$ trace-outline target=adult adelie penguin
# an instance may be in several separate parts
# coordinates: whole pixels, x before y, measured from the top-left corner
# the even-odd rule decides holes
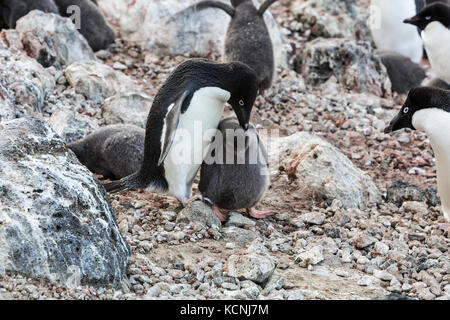
[[[140,170],[136,173],[117,181],[105,185],[106,191],[116,191],[131,188],[146,188],[150,191],[165,192],[177,198],[183,205],[187,204],[191,194],[193,180],[203,161],[204,156],[218,127],[226,102],[230,103],[242,127],[247,128],[258,89],[258,80],[254,70],[239,62],[227,63],[223,64],[204,59],[193,59],[185,62],[178,66],[160,89],[155,98],[147,119],[145,142],[144,159]]]
[[[217,139],[212,145],[213,150],[210,150],[210,158],[205,160],[201,166],[200,175],[199,189],[203,196],[211,202],[213,211],[221,221],[226,221],[226,216],[220,212],[219,208],[230,210],[248,209],[251,216],[255,218],[263,218],[272,214],[268,211],[259,211],[254,208],[262,198],[269,187],[270,183],[268,168],[268,158],[266,150],[252,124],[246,132],[240,126],[235,117],[222,120],[220,124]]]
[[[448,57],[450,56],[450,6],[442,3],[434,3],[426,7],[414,17],[404,20],[405,23],[412,24],[418,27],[421,31],[422,38],[431,66],[437,77],[450,84],[450,65]]]
[[[0,13],[2,17],[2,21],[3,27],[7,27],[13,29],[16,27],[17,20],[24,16],[33,10],[38,10],[49,13],[54,13],[59,14],[59,11],[53,0],[0,0]]]
[[[422,41],[417,31],[417,29],[403,24],[402,21],[406,18],[416,14],[416,5],[414,0],[371,0],[371,19],[370,28],[375,44],[379,50],[389,51],[393,51],[410,58],[413,62],[418,63],[422,59],[423,53],[423,46]]]
[[[264,12],[277,0],[267,0],[257,9],[253,4],[252,0],[231,0],[231,6],[219,1],[213,1],[207,0],[201,1],[182,11],[180,13],[190,12],[192,10],[203,10],[209,8],[216,8],[221,9],[231,16],[231,21],[228,27],[225,41],[224,56],[226,62],[238,61],[246,64],[252,68],[257,74],[259,82],[259,88],[261,92],[271,87],[275,71],[273,47],[269,32],[263,17]]]
[[[450,91],[429,87],[421,87],[410,90],[407,99],[399,113],[391,122],[389,126],[385,129],[385,133],[389,133],[404,128],[409,128],[415,130],[422,130],[428,135],[436,158],[438,187],[438,191],[441,197],[442,207],[445,219],[450,223],[450,123]]]
[[[68,7],[76,5],[80,10],[80,28],[79,32],[85,37],[94,52],[106,48],[115,41],[115,34],[112,28],[108,24],[94,1],[90,0],[54,0],[62,16],[67,17],[71,17],[74,12],[68,12]]]

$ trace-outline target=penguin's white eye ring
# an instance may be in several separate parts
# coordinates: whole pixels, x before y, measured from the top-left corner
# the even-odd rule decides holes
[[[409,111],[409,108],[407,107],[406,106],[403,110],[403,111],[406,115]]]
[[[244,106],[245,104],[243,100],[240,100],[239,103],[240,106]]]
[[[425,20],[429,21],[427,20],[431,20],[431,16],[427,16],[426,15]]]

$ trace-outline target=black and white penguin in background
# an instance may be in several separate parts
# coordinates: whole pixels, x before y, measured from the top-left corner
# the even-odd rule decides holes
[[[80,11],[80,28],[78,31],[85,37],[93,51],[98,51],[106,48],[115,41],[115,34],[113,29],[108,24],[94,1],[90,0],[54,0],[62,17],[71,17],[74,13],[69,8],[74,5],[78,7]]]
[[[417,26],[421,31],[422,38],[432,69],[439,79],[443,80],[448,83],[450,83],[450,66],[449,62],[450,52],[450,6],[442,3],[434,3],[426,7],[416,15],[403,21],[407,24],[411,24]]]
[[[415,0],[416,4],[416,13],[418,13],[426,6],[430,5],[434,3],[440,2],[445,4],[450,5],[450,0]]]
[[[238,61],[244,63],[252,68],[258,76],[260,93],[271,87],[275,70],[273,47],[271,38],[263,17],[264,13],[276,0],[267,0],[257,9],[251,0],[231,0],[231,6],[219,1],[204,0],[176,14],[185,14],[193,11],[198,11],[210,8],[216,8],[221,9],[227,13],[231,18],[227,31],[224,49],[224,62]]]
[[[67,145],[76,155],[79,161],[88,168],[91,172],[102,175],[106,179],[120,179],[134,173],[139,170],[142,164],[144,152],[145,130],[139,127],[132,125],[124,125],[118,124],[116,125],[110,125],[99,129],[93,132],[86,137],[77,141],[70,143]]]
[[[379,50],[388,51],[392,51],[408,57],[415,63],[419,63],[423,55],[423,46],[422,41],[418,33],[416,28],[406,25],[402,23],[404,19],[416,14],[416,5],[414,0],[371,0],[370,13],[370,21],[369,25],[374,42]]]
[[[59,14],[59,11],[53,0],[0,0],[0,9],[1,21],[0,25],[4,28],[15,29],[17,20],[24,16],[33,10],[38,10],[49,13],[54,13]]]
[[[418,64],[413,62],[410,58],[407,57],[394,52],[380,51],[376,51],[386,69],[392,85],[392,91],[402,94],[406,94],[410,90],[421,85],[426,76],[425,70]]]
[[[385,129],[385,133],[393,132],[405,128],[424,131],[429,137],[436,159],[437,170],[438,190],[441,198],[443,214],[447,222],[450,222],[450,91],[429,87],[420,87],[411,90],[408,95],[407,99],[399,113],[391,122],[389,126]]]
[[[243,128],[247,129],[252,109],[258,92],[258,79],[254,71],[249,67],[239,62],[227,63],[223,64],[204,59],[193,59],[180,64],[169,77],[159,91],[155,98],[148,116],[146,128],[144,158],[140,170],[136,173],[122,179],[105,185],[106,191],[116,191],[133,188],[146,188],[150,191],[164,192],[175,197],[184,205],[188,204],[191,194],[193,180],[200,167],[217,129],[226,103],[229,102]]]
[[[212,145],[212,149],[209,154],[210,158],[205,159],[200,169],[200,179],[198,187],[203,197],[211,202],[213,211],[221,221],[225,221],[227,217],[221,212],[220,208],[227,210],[247,209],[251,217],[260,219],[273,214],[269,211],[260,211],[255,208],[270,186],[270,179],[268,169],[268,158],[266,150],[255,129],[251,124],[246,132],[241,128],[236,118],[232,117],[222,120],[219,125],[219,135]]]

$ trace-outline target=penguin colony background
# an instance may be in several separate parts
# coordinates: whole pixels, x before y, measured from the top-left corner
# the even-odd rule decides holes
[[[110,193],[138,190],[166,194],[178,200],[181,209],[199,200],[208,205],[221,222],[227,222],[229,213],[237,210],[247,213],[254,219],[265,219],[274,213],[260,203],[270,188],[269,162],[266,147],[258,132],[260,128],[251,123],[257,98],[264,101],[266,91],[271,88],[277,76],[273,45],[263,16],[277,0],[266,0],[258,7],[250,0],[213,1],[205,0],[178,12],[173,12],[174,16],[194,15],[204,10],[221,10],[230,17],[221,60],[216,61],[204,58],[189,59],[179,64],[158,90],[148,114],[145,129],[130,125],[107,125],[68,146],[88,169],[102,178],[105,189]],[[447,1],[395,0],[371,0],[372,24],[370,28],[377,53],[391,81],[393,91],[403,96],[402,106],[391,122],[386,124],[385,133],[393,133],[402,130],[419,130],[426,133],[435,155],[437,176],[437,189],[440,195],[443,218],[450,224],[450,5]],[[93,51],[106,50],[115,42],[116,36],[94,0],[0,0],[0,28],[13,29],[19,19],[31,11],[38,10],[71,18],[68,8],[73,4],[80,8],[82,24],[79,32],[85,37]],[[193,137],[198,124],[205,131],[212,130],[207,137],[193,138],[181,157],[179,153],[184,134]],[[199,177],[198,194],[193,194],[195,177]],[[250,162],[251,154],[256,154],[256,162]],[[227,164],[226,158],[233,160]]]
[[[113,126],[104,128],[69,146],[89,169],[107,179],[120,179],[104,185],[109,192],[140,188],[158,192],[167,193],[177,198],[184,207],[191,202],[192,185],[197,172],[202,168],[200,192],[222,222],[227,220],[219,209],[248,209],[253,218],[263,218],[270,215],[270,211],[259,211],[254,208],[270,185],[268,178],[261,178],[260,165],[246,164],[232,164],[224,165],[199,163],[180,165],[171,160],[175,141],[181,129],[194,130],[193,123],[198,120],[209,129],[222,129],[228,122],[220,121],[226,103],[230,103],[235,113],[237,126],[247,130],[256,96],[272,86],[275,70],[273,45],[262,14],[277,0],[265,0],[258,9],[251,0],[231,0],[229,6],[226,2],[205,0],[174,14],[178,16],[191,14],[208,9],[222,10],[231,17],[226,36],[222,64],[204,59],[193,59],[182,64],[175,70],[157,94],[149,115],[145,132],[129,126]],[[445,176],[450,167],[450,162],[444,154],[448,146],[445,140],[433,137],[430,128],[416,118],[436,118],[435,121],[445,119],[447,115],[446,96],[450,81],[450,68],[447,60],[450,49],[450,8],[447,1],[395,1],[371,0],[372,23],[370,27],[377,51],[390,77],[393,91],[402,94],[416,92],[416,99],[409,95],[406,103],[413,103],[411,107],[406,107],[385,131],[390,132],[404,128],[416,129],[415,124],[430,135],[431,142],[437,155],[438,185],[442,200],[444,217],[448,220],[450,207],[450,184]],[[92,0],[1,0],[0,24],[2,28],[14,28],[17,20],[32,10],[38,10],[70,17],[69,7],[75,5],[80,8],[82,23],[79,30],[94,51],[105,49],[115,41],[115,35],[98,8],[97,2]],[[438,78],[429,81],[429,89],[410,91],[420,86],[426,77],[426,72],[419,63],[425,54]],[[247,142],[254,144],[265,150],[253,126],[246,134]],[[240,199],[244,196],[251,197],[246,190],[255,190],[255,199]],[[201,141],[194,141],[203,148],[208,150],[208,145]],[[228,147],[229,143],[224,139],[221,144]],[[243,183],[239,176],[248,176]],[[222,178],[212,179],[220,172]],[[262,156],[264,162],[267,166],[267,156]],[[214,194],[214,200],[204,196]],[[418,32],[408,25],[417,26]],[[440,103],[433,103],[437,98]]]

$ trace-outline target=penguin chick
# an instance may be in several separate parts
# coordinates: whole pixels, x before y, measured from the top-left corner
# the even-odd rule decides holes
[[[447,221],[450,222],[450,122],[450,91],[429,87],[419,87],[410,91],[406,100],[399,113],[391,122],[389,126],[385,129],[385,133],[393,132],[405,128],[424,131],[429,137],[436,159],[437,171],[438,189],[441,199],[444,216]]]
[[[80,27],[79,32],[85,37],[93,51],[98,51],[106,48],[115,41],[115,35],[113,29],[108,24],[100,11],[96,5],[92,0],[54,0],[59,9],[61,15],[65,17],[71,17],[75,13],[67,9],[71,6],[78,6],[80,9]]]
[[[249,130],[243,131],[235,117],[222,120],[219,126],[218,133],[210,151],[210,158],[206,158],[201,167],[200,174],[199,190],[213,205],[213,210],[221,221],[226,221],[226,216],[221,213],[219,208],[229,210],[248,209],[251,216],[255,218],[263,218],[272,214],[271,212],[258,211],[254,207],[262,198],[269,187],[270,181],[268,170],[268,157],[265,148],[254,127],[250,125]]]
[[[438,78],[434,78],[425,85],[429,87],[434,87],[446,90],[450,90],[450,84],[446,82],[441,79]]]
[[[401,22],[406,18],[416,13],[416,6],[414,0],[371,0],[371,19],[373,23],[370,24],[370,30],[377,48],[386,51],[393,51],[408,57],[415,63],[419,63],[422,58],[423,52],[423,46],[422,41],[416,29],[410,26],[405,25]]]
[[[26,15],[33,10],[39,10],[48,13],[54,13],[59,14],[59,11],[53,0],[0,0],[0,14],[2,17],[3,26],[8,27],[6,28],[15,29],[17,20]]]
[[[431,66],[437,77],[450,84],[450,66],[448,59],[450,52],[450,6],[442,3],[434,3],[426,7],[415,16],[411,18],[404,20],[405,23],[417,26],[421,31],[422,38]]]
[[[239,61],[248,65],[255,71],[258,77],[260,93],[271,87],[275,69],[273,46],[271,38],[263,17],[264,13],[276,0],[267,0],[257,9],[253,4],[252,0],[231,0],[231,6],[219,1],[213,1],[205,0],[193,5],[176,14],[185,14],[194,11],[198,11],[210,8],[217,8],[226,12],[232,18],[227,30],[224,48],[224,58],[225,62]]]
[[[230,103],[242,127],[247,129],[258,88],[258,80],[254,71],[246,65],[236,62],[222,64],[206,59],[193,59],[180,64],[161,87],[155,98],[149,113],[146,127],[144,157],[140,170],[134,174],[117,181],[105,185],[106,191],[117,191],[133,188],[146,188],[150,191],[165,192],[177,198],[183,205],[187,205],[191,193],[193,180],[201,165],[205,154],[219,124],[226,102]]]
[[[383,64],[386,68],[387,72],[392,84],[392,90],[400,94],[406,94],[410,90],[421,85],[422,81],[426,78],[426,74],[424,69],[419,65],[415,63],[409,58],[394,52],[379,51],[377,52],[380,57]]]
[[[145,130],[139,127],[131,125],[110,125],[97,130],[81,140],[68,144],[68,146],[76,155],[80,162],[88,168],[91,172],[102,175],[108,179],[119,179],[129,175],[139,170],[142,163],[144,152],[144,148]]]

